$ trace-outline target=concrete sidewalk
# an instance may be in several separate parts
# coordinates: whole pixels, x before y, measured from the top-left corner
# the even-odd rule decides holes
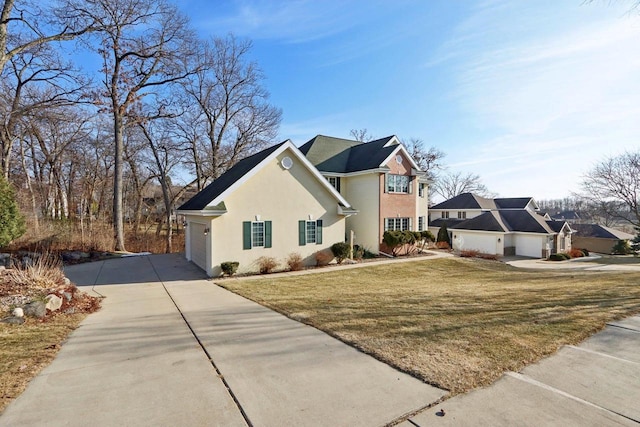
[[[524,369],[521,373],[508,373],[491,386],[452,398],[411,418],[400,425],[404,427],[429,426],[568,426],[639,426],[640,419],[640,315],[622,321],[610,323],[603,331],[593,336],[578,346],[565,346],[556,354]]]
[[[89,424],[96,426],[124,425],[129,426],[196,425],[240,426],[249,423],[256,426],[385,425],[403,416],[421,409],[442,397],[446,393],[394,369],[311,327],[301,324],[220,288],[205,278],[201,271],[177,255],[157,255],[112,260],[69,267],[66,272],[73,282],[105,296],[102,310],[89,316],[72,335],[52,364],[38,375],[23,394],[6,409],[0,420],[1,426],[83,426]]]

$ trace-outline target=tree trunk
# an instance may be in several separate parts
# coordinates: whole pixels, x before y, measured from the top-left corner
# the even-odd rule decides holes
[[[123,137],[123,120],[119,112],[119,108],[115,107],[113,112],[114,116],[115,153],[114,164],[113,224],[114,228],[115,246],[115,251],[125,251],[124,228],[123,199],[123,151],[124,146]]]

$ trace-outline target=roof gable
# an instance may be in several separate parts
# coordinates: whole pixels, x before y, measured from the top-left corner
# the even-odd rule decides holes
[[[318,135],[301,146],[300,150],[316,168],[323,172],[342,173],[350,173],[382,168],[386,164],[391,156],[395,155],[398,151],[403,150],[405,154],[415,169],[419,169],[407,151],[394,135],[365,143],[357,141]]]
[[[524,209],[534,200],[530,197],[524,197],[520,198],[499,198],[493,199],[498,209]],[[534,209],[538,207],[536,206],[534,201],[533,205]]]
[[[474,209],[492,210],[497,208],[493,200],[481,197],[471,193],[462,193],[452,198],[442,202],[430,208],[430,210],[437,209],[461,210]]]
[[[489,211],[475,217],[456,224],[450,227],[452,229],[459,229],[483,231],[505,232],[509,231],[508,227],[504,223],[496,211]]]
[[[319,172],[290,140],[275,145],[242,160],[235,165],[193,197],[177,209],[180,211],[201,211],[209,209],[218,205],[223,202],[226,197],[238,188],[246,181],[264,167],[270,160],[275,158],[285,150],[289,149],[292,153],[314,176],[332,195],[341,205],[350,208],[350,205],[323,176]]]

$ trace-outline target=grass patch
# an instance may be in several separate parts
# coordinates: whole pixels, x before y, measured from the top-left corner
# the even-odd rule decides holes
[[[634,265],[640,265],[640,257],[631,255],[603,255],[599,258],[588,261],[591,262],[608,265],[627,265],[625,264]]]
[[[525,366],[555,352],[561,345],[577,343],[604,327],[608,321],[640,312],[640,273],[604,273],[519,270],[504,264],[474,259],[449,258],[414,262],[409,264],[391,264],[286,278],[238,281],[224,281],[221,286],[326,332],[386,362],[427,382],[455,393],[490,384],[506,370],[518,371]]]
[[[87,315],[85,312],[76,314],[56,316],[44,322],[39,320],[29,319],[22,325],[12,325],[0,324],[0,413],[2,413],[8,404],[22,393],[31,379],[35,377],[40,371],[52,361],[59,350],[62,343]]]

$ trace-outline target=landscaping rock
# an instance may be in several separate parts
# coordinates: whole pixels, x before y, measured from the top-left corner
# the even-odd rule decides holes
[[[71,301],[73,296],[72,293],[68,292],[63,292],[62,294],[65,299],[69,302]]]
[[[6,267],[6,268],[10,267],[11,259],[11,255],[7,253],[0,253],[0,267]]]
[[[62,299],[62,298],[54,294],[49,294],[45,299],[47,300],[45,308],[51,311],[55,311],[59,310],[62,305],[63,300]]]
[[[22,308],[18,307],[15,307],[12,312],[12,316],[17,317],[24,317],[24,312]]]
[[[70,278],[69,280],[66,276],[64,279],[64,285],[67,286],[71,285],[71,283]]]
[[[44,318],[46,314],[46,306],[44,302],[40,301],[33,301],[23,306],[24,315],[32,317],[40,318]]]
[[[11,316],[13,317],[8,317],[0,320],[0,323],[11,324],[22,324],[26,321],[25,320],[23,317],[19,317]]]

